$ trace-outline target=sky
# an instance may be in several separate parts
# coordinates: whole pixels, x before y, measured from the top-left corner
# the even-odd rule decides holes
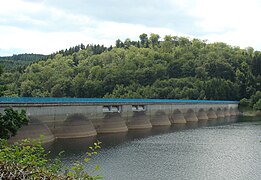
[[[261,17],[261,0],[152,0],[0,0],[0,56],[5,56],[22,53],[29,53],[48,54],[80,44],[103,44],[106,46],[115,45],[115,41],[120,38],[123,42],[127,37],[133,40],[138,40],[141,33],[157,33],[163,39],[165,35],[182,36],[206,40],[210,43],[215,42],[224,42],[232,46],[238,46],[242,48],[252,47],[256,50],[261,50],[261,26],[259,18]]]

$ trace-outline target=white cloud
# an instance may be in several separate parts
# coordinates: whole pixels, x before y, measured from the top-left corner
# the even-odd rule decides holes
[[[119,16],[119,12],[110,11],[101,13],[98,18],[95,13],[90,15],[89,12],[79,11],[70,8],[77,7],[76,1],[66,0],[66,8],[52,4],[53,1],[43,0],[34,1],[32,0],[9,0],[1,2],[0,11],[0,55],[7,55],[2,53],[11,50],[21,49],[25,52],[40,53],[48,54],[52,52],[82,43],[96,43],[108,45],[113,45],[116,39],[120,39],[124,41],[127,37],[136,41],[141,33],[156,33],[163,37],[168,34],[195,37],[209,40],[209,42],[221,41],[233,45],[238,45],[242,47],[252,46],[256,49],[261,49],[261,36],[259,36],[261,29],[259,22],[259,17],[261,17],[261,2],[257,0],[249,0],[247,1],[235,0],[168,0],[160,1],[154,0],[153,3],[146,4],[150,7],[137,8],[137,13],[134,8],[135,2],[132,2],[129,10],[125,7],[128,13],[134,13],[127,16],[133,18],[120,17],[120,21],[116,21],[115,17]],[[106,3],[121,11],[117,6],[117,0]],[[82,1],[84,7],[89,6],[88,1]],[[109,7],[105,6],[97,11],[105,10]],[[67,2],[71,2],[75,6],[71,7]],[[98,5],[92,2],[92,3],[97,9]],[[153,10],[157,10],[155,15]],[[146,23],[149,19],[150,23]],[[155,18],[155,16],[162,18]]]
[[[195,25],[201,30],[203,34],[202,38],[206,38],[210,40],[210,42],[225,42],[229,44],[234,45],[240,46],[243,48],[248,46],[252,46],[260,50],[261,46],[261,38],[258,33],[261,31],[261,27],[258,22],[259,22],[259,17],[261,17],[261,2],[257,0],[250,0],[246,1],[238,0],[220,0],[216,1],[202,0],[197,0],[196,6],[188,8],[186,12],[192,16],[199,18]]]

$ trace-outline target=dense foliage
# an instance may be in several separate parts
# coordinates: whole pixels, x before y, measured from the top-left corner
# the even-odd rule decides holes
[[[26,116],[26,112],[23,110],[19,113],[18,111],[11,108],[8,108],[3,111],[5,112],[4,114],[0,113],[0,138],[5,139],[11,138],[9,137],[12,136],[16,135],[17,132],[20,127],[21,129],[22,125],[24,125],[28,124],[29,120]]]
[[[30,64],[39,60],[46,59],[46,57],[45,55],[37,54],[20,54],[16,55],[16,54],[12,56],[6,56],[0,57],[0,65],[4,66],[5,67],[5,71],[12,72],[17,71],[21,72]]]
[[[59,156],[55,159],[51,160],[47,158],[47,154],[39,141],[35,141],[31,142],[27,140],[24,140],[21,142],[9,145],[6,140],[0,140],[0,179],[54,179],[61,180],[65,179],[69,180],[78,179],[82,179],[91,180],[100,179],[103,177],[100,175],[91,175],[100,169],[97,165],[91,172],[87,173],[82,162],[77,162],[70,168],[62,166]],[[97,153],[96,150],[100,148],[100,142],[96,142],[98,143],[94,143],[94,147],[89,147],[88,158],[84,159],[85,163],[89,162],[91,156]]]
[[[261,110],[261,91],[257,91],[256,93],[252,95],[249,99],[245,98],[244,98],[240,100],[240,105],[241,107],[245,107],[248,108],[248,107],[255,110]]]
[[[125,41],[117,40],[115,47],[106,48],[102,46],[78,46],[72,50],[62,51],[54,54],[46,60],[40,61],[29,66],[23,72],[5,73],[1,76],[1,82],[6,88],[2,94],[6,96],[47,97],[108,97],[131,98],[164,98],[187,99],[211,99],[238,100],[244,98],[249,98],[259,90],[261,90],[261,52],[252,50],[253,48],[240,49],[239,47],[232,47],[224,43],[213,43],[209,44],[205,41],[167,35],[161,42],[159,35],[155,34],[148,35],[142,34],[139,41],[133,41],[126,39]]]

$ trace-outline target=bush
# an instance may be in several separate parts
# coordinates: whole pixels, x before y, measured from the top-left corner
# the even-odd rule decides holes
[[[261,91],[257,91],[254,95],[252,95],[250,99],[251,99],[251,100],[253,107],[255,103],[256,104],[261,98]]]
[[[260,99],[254,104],[253,108],[256,110],[261,110],[261,99]]]
[[[73,167],[69,169],[62,166],[59,156],[53,160],[48,159],[44,149],[40,141],[32,141],[24,140],[19,143],[16,143],[12,145],[9,145],[6,140],[0,139],[0,175],[1,179],[64,179],[69,179],[67,180],[76,179],[82,179],[93,180],[100,179],[103,177],[100,175],[96,175],[94,176],[90,175],[100,169],[97,165],[92,172],[88,173],[84,171],[84,164],[81,162],[76,162]],[[94,147],[89,147],[89,152],[87,152],[88,157],[84,160],[86,163],[90,161],[92,155],[97,154],[96,150],[100,148],[100,142],[96,142],[98,143],[94,143]]]
[[[11,137],[12,136],[16,135],[18,129],[22,127],[22,125],[27,125],[29,121],[30,120],[26,117],[26,113],[25,110],[23,110],[19,113],[18,111],[11,108],[8,108],[4,110],[5,114],[4,115],[0,113],[0,138],[7,139]]]
[[[248,99],[244,98],[242,100],[241,98],[239,105],[243,107],[249,107],[250,105],[250,101]]]

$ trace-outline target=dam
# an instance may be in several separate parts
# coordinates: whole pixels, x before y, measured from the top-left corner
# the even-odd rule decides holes
[[[210,121],[213,119],[223,118],[227,116],[234,116],[240,114],[238,110],[238,101],[194,100],[153,99],[128,99],[106,98],[0,98],[0,113],[3,113],[6,108],[11,107],[17,110],[26,110],[27,117],[30,119],[28,126],[23,126],[18,132],[16,136],[11,138],[11,141],[14,141],[25,138],[36,139],[43,134],[43,142],[51,142],[58,138],[74,138],[95,136],[102,133],[119,133],[133,130],[153,128],[155,126],[169,126],[172,124],[181,124],[202,121]]]

